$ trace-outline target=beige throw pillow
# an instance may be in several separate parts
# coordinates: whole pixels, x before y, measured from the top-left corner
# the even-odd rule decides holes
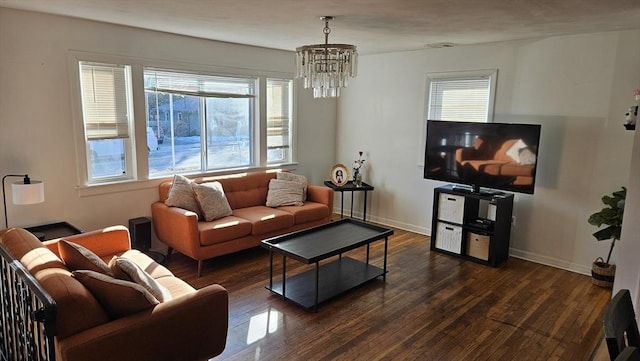
[[[90,270],[112,276],[114,275],[108,265],[103,260],[90,250],[78,244],[64,240],[58,241],[58,251],[62,260],[70,270]]]
[[[278,172],[276,175],[277,179],[280,180],[291,181],[300,183],[304,185],[303,194],[303,202],[307,200],[307,189],[308,183],[306,177],[301,175],[291,173],[287,172]]]
[[[157,299],[141,286],[132,282],[116,279],[110,276],[100,273],[88,270],[78,270],[72,272],[73,277],[85,286],[98,301],[112,319],[116,319],[148,309],[153,307],[159,303]]]
[[[289,206],[303,206],[303,195],[304,185],[297,182],[274,179],[271,179],[269,185],[267,197],[266,206],[270,207]]]
[[[223,188],[220,182],[208,182],[201,184],[192,183],[192,188],[196,199],[204,219],[207,221],[212,221],[227,216],[232,215],[232,210],[224,193]]]
[[[199,219],[202,218],[198,204],[193,193],[192,186],[195,182],[183,176],[175,174],[173,179],[171,188],[168,193],[168,196],[164,203],[168,206],[172,206],[182,208],[193,212],[197,214]]]
[[[114,256],[109,263],[109,266],[112,270],[114,275],[118,278],[127,281],[131,281],[143,287],[157,299],[158,301],[163,302],[170,300],[172,298],[170,292],[164,287],[157,283],[158,282],[141,268],[141,267],[131,260],[123,257]]]

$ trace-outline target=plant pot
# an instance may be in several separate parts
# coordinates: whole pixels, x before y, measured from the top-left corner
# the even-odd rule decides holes
[[[614,278],[616,269],[616,265],[606,264],[604,260],[600,257],[594,261],[592,265],[592,282],[596,285],[602,287],[608,288],[612,288],[614,282]]]

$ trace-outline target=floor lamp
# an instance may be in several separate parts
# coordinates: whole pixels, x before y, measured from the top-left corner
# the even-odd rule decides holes
[[[28,175],[11,175],[5,175],[2,179],[2,185],[3,201],[5,221],[5,227],[8,227],[8,222],[6,200],[5,183],[5,179],[9,177],[23,177],[23,182],[16,182],[11,185],[12,191],[12,202],[16,205],[21,205],[34,204],[44,202],[44,183],[41,181],[31,180]]]

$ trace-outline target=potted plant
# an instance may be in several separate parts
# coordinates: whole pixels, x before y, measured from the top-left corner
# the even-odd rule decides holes
[[[603,209],[591,215],[588,220],[589,224],[599,227],[606,225],[607,227],[599,230],[592,235],[599,241],[611,240],[611,245],[606,260],[603,260],[602,257],[598,257],[592,266],[592,279],[594,284],[604,287],[612,287],[615,274],[616,266],[609,263],[610,259],[616,240],[620,239],[626,194],[626,188],[622,186],[622,190],[614,192],[610,195],[606,195],[602,197],[602,202],[606,205]]]

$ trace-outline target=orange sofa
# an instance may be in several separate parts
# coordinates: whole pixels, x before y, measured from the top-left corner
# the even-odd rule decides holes
[[[55,334],[54,343],[56,359],[61,361],[112,360],[193,360],[208,359],[221,353],[225,349],[228,323],[228,293],[221,285],[212,285],[196,290],[141,252],[130,249],[129,231],[123,226],[116,226],[64,238],[69,241],[84,247],[108,263],[113,256],[122,256],[135,263],[170,293],[170,297],[150,308],[115,318],[105,303],[103,294],[92,292],[73,274],[61,256],[59,249],[60,239],[42,242],[26,230],[19,228],[0,229],[0,242],[14,258],[19,261],[56,303]],[[124,303],[129,300],[117,293],[116,300],[122,297]],[[104,287],[102,291],[115,289]]]
[[[273,208],[266,205],[270,181],[278,175],[273,172],[257,172],[230,176],[222,178],[196,179],[197,184],[215,181],[220,182],[233,214],[208,222],[199,219],[196,213],[177,207],[170,207],[165,204],[173,181],[162,182],[159,186],[159,200],[151,205],[154,229],[158,239],[169,247],[168,256],[175,250],[198,261],[197,276],[201,276],[203,260],[258,246],[263,239],[323,224],[331,221],[334,193],[330,187],[307,185],[306,200],[302,206],[282,206]]]

